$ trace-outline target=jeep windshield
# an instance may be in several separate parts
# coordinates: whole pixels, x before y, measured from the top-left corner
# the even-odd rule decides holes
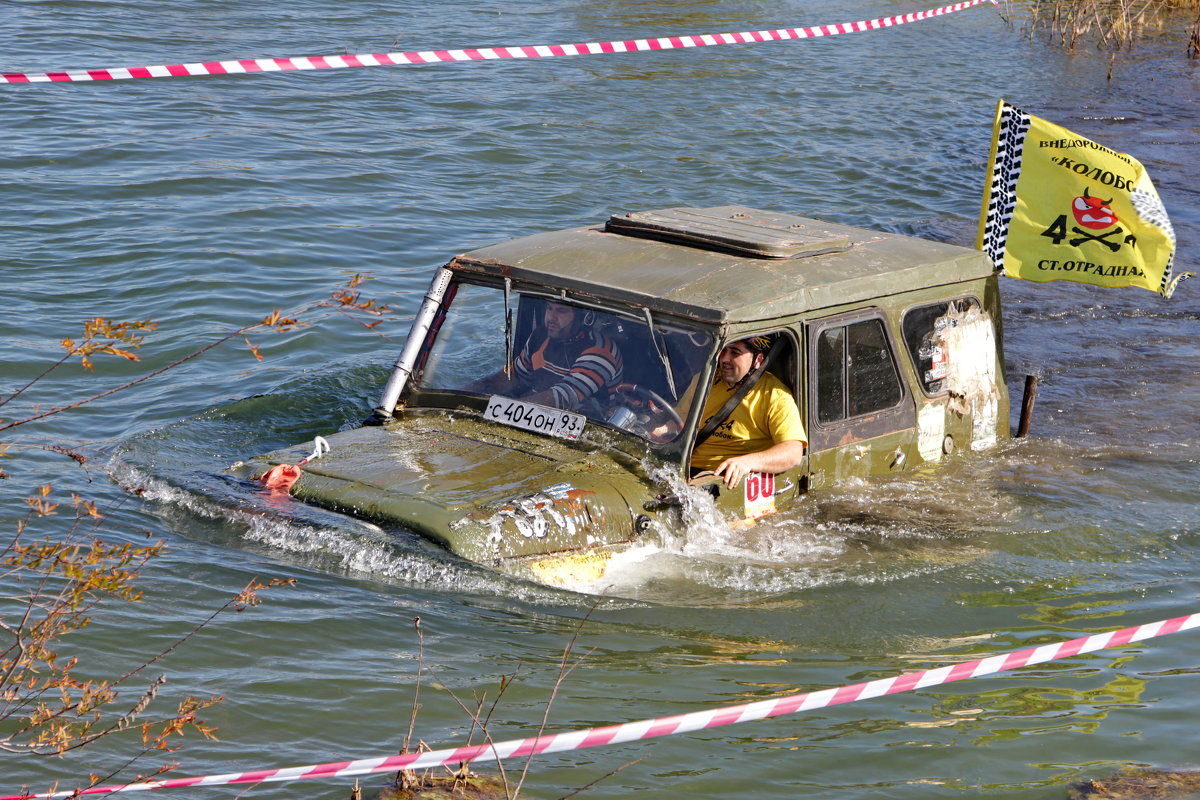
[[[422,405],[442,405],[437,396],[449,393],[448,401],[465,396],[482,397],[487,403],[485,414],[494,420],[573,439],[578,437],[584,425],[594,423],[626,431],[657,444],[674,441],[684,429],[703,370],[714,354],[712,333],[674,320],[662,320],[639,308],[626,311],[556,294],[456,282],[449,286],[415,365],[412,387]],[[546,407],[563,413],[546,415]]]

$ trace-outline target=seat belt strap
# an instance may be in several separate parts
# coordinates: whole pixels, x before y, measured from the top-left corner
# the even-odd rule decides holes
[[[780,341],[778,338],[768,350],[763,362],[756,368],[747,373],[735,388],[734,392],[718,410],[706,421],[698,432],[693,446],[693,450],[713,434],[716,428],[723,423],[770,366],[780,350]]]

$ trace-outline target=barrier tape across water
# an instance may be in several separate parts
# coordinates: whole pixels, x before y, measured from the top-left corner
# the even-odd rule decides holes
[[[275,782],[320,778],[342,778],[407,769],[421,769],[485,759],[501,760],[631,742],[801,712],[978,677],[1170,634],[1200,626],[1200,613],[1197,613],[1072,640],[1014,651],[971,661],[851,685],[678,715],[502,742],[383,757],[199,777],[179,778],[132,784],[90,788],[77,792],[81,795],[173,788]],[[3,796],[0,800],[71,797],[75,792],[60,792]]]
[[[0,75],[0,83],[70,82],[314,70],[380,66],[395,66],[481,60],[539,58],[608,54],[732,44],[814,38],[880,29],[923,20],[963,10],[985,2],[998,6],[997,0],[967,0],[962,2],[929,10],[862,21],[809,27],[730,33],[691,35],[573,44],[458,49],[365,54],[246,59],[172,64],[165,65],[51,72],[7,73]]]

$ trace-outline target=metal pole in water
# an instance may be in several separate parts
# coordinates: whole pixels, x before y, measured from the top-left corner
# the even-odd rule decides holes
[[[1029,430],[1033,410],[1037,393],[1038,378],[1034,375],[1027,375],[1025,381],[1022,405],[1017,433],[1014,438],[1022,438],[1026,436]]]

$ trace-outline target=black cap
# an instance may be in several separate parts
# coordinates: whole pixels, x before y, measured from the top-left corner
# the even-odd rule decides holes
[[[775,333],[755,336],[743,340],[755,353],[766,353],[779,338],[779,334]]]

